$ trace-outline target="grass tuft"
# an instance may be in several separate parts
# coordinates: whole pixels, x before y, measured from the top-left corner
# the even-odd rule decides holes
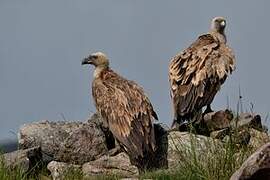
[[[149,178],[149,179],[172,180],[176,179],[183,180],[226,180],[230,179],[231,175],[240,167],[247,157],[251,154],[251,150],[246,146],[241,147],[230,137],[228,141],[221,145],[216,141],[210,138],[205,139],[204,143],[196,138],[196,135],[191,134],[190,137],[191,143],[186,148],[187,144],[181,144],[182,147],[178,148],[177,150],[180,160],[177,166],[171,170],[164,170],[152,172],[148,172],[142,175],[141,179]]]

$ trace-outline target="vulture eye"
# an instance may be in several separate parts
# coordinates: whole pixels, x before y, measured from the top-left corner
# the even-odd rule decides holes
[[[96,55],[92,55],[91,58],[96,59],[99,57]]]

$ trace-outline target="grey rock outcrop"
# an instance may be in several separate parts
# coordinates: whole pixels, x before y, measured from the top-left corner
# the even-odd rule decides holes
[[[67,174],[69,170],[70,171],[80,171],[81,166],[79,165],[75,165],[62,162],[52,161],[47,165],[47,169],[50,171],[52,179],[55,180],[64,180],[65,178],[65,174]]]
[[[95,113],[87,122],[52,122],[44,121],[21,126],[19,133],[19,148],[26,149],[33,147],[40,146],[39,151],[42,155],[44,160],[45,155],[51,158],[46,162],[50,162],[47,167],[51,172],[52,176],[55,180],[63,178],[63,174],[70,169],[81,169],[84,175],[90,177],[98,175],[118,175],[122,177],[137,177],[139,172],[137,168],[131,163],[127,153],[116,151],[115,155],[110,153],[119,146],[110,132],[107,127],[103,125],[102,119]],[[252,147],[254,151],[263,144],[270,141],[268,134],[264,132],[261,123],[259,116],[245,113],[233,119],[231,112],[227,111],[218,111],[204,115],[205,121],[203,121],[206,128],[207,136],[193,134],[189,132],[170,131],[159,124],[154,125],[157,148],[155,158],[151,162],[153,169],[164,169],[168,168],[173,171],[181,162],[191,160],[187,157],[195,157],[201,163],[206,164],[213,154],[218,153],[224,154],[226,151],[223,142],[226,142],[226,138],[231,141],[242,146]],[[19,160],[10,160],[14,165],[18,161],[23,165],[25,170],[28,170],[32,161],[28,154],[19,157]]]
[[[40,146],[43,154],[47,156],[48,161],[54,160],[73,163],[78,164],[82,164],[89,161],[93,160],[103,155],[108,152],[107,142],[106,135],[100,125],[100,120],[99,116],[95,115],[89,120],[85,123],[79,122],[51,122],[45,121],[33,123],[26,125],[24,125],[20,128],[18,136],[19,145],[20,149],[31,148],[29,147]]]
[[[59,151],[55,153],[55,156],[54,156],[56,160],[60,160],[64,162],[70,162],[76,164],[82,164],[96,159],[108,152],[108,149],[106,143],[105,135],[97,125],[93,123],[87,123],[89,124],[84,124],[80,125],[80,127],[70,134],[70,136],[65,139],[60,145]]]
[[[82,165],[76,165],[68,163],[53,161],[52,161],[47,165],[47,169],[51,172],[51,176],[53,180],[63,180],[65,179],[68,172],[79,172],[87,179],[95,179],[96,176],[101,175],[109,176],[112,175],[116,175],[120,177],[129,177],[127,178],[139,176],[138,175],[139,173],[137,167],[133,166],[130,162],[128,155],[126,153],[122,152],[123,153],[120,153],[115,156],[111,156],[105,155],[96,160],[86,163],[81,166]]]
[[[233,129],[234,128],[249,127],[260,130],[263,130],[263,125],[262,127],[261,119],[260,115],[256,115],[249,113],[242,113],[238,116],[240,117],[236,117],[233,121],[231,121],[230,125]]]
[[[248,146],[251,151],[255,151],[256,150],[263,145],[270,141],[269,135],[264,131],[256,129],[253,128],[248,125],[245,125],[238,128],[227,128],[222,130],[211,132],[210,136],[214,138],[222,140],[224,142],[232,141],[235,144],[239,146]]]
[[[40,146],[42,148],[42,152],[50,156],[54,156],[55,153],[59,151],[60,147],[60,144],[65,141],[66,138],[70,136],[72,132],[79,128],[82,123],[76,122],[56,122],[42,121],[40,122],[36,122],[24,125],[20,128],[18,135],[18,139],[19,147],[20,149],[24,149],[36,146]]]
[[[240,146],[245,145],[243,146],[250,144],[250,140],[253,144],[256,144],[256,142],[252,141],[252,137],[254,137],[254,133],[250,134],[254,131],[255,131],[259,132],[256,134],[264,133],[266,132],[261,122],[261,118],[260,115],[256,115],[252,113],[242,113],[238,116],[234,116],[232,112],[228,110],[223,111],[222,109],[221,111],[213,112],[204,115],[203,120],[199,122],[199,127],[204,127],[205,131],[202,133],[198,132],[200,134],[208,136],[225,141],[228,139],[228,135],[229,137],[230,135],[234,142]],[[197,132],[197,130],[195,126],[195,131]]]
[[[270,138],[269,135],[265,132],[260,131],[252,128],[250,128],[249,131],[251,137],[250,138],[249,145],[253,152],[255,151],[265,144],[269,142],[270,142]]]
[[[261,131],[265,131],[263,126],[261,122],[261,118],[260,115],[258,115],[251,113],[242,113],[237,116],[232,113],[231,111],[226,109],[227,110],[222,110],[214,112],[211,112],[204,115],[203,118],[194,123],[194,127],[196,131],[201,130],[198,128],[202,128],[202,127],[206,129],[205,132],[207,132],[211,133],[211,132],[220,130],[228,128],[232,129],[236,129],[240,128],[247,127],[253,128]],[[204,134],[202,135],[206,135],[208,134]]]
[[[212,138],[200,135],[196,135],[186,132],[180,132],[174,131],[176,132],[170,132],[168,136],[168,168],[172,170],[178,168],[176,168],[182,160],[182,162],[188,159],[186,158],[190,156],[192,157],[195,153],[197,159],[203,161],[208,158],[209,158],[209,152],[214,152],[219,153],[224,152],[224,148],[222,143],[218,140],[216,140]]]
[[[137,167],[132,165],[127,154],[123,152],[115,156],[109,156],[105,155],[98,159],[97,160],[86,163],[82,166],[82,170],[84,175],[90,177],[97,175],[118,175],[124,177],[132,177],[137,176],[139,172],[137,168]]]
[[[227,128],[230,126],[230,122],[231,122],[233,118],[233,113],[228,110],[224,110],[226,111],[220,110],[222,111],[213,112],[206,114],[203,118],[205,123],[207,127],[210,132],[219,130]]]
[[[247,159],[238,170],[234,173],[230,179],[231,180],[249,180],[253,179],[264,180],[269,180],[270,178],[270,143],[267,143],[260,148]]]
[[[230,129],[228,128],[224,128],[226,129],[223,129],[211,132],[210,134],[210,138],[211,137],[215,139],[221,139],[221,140],[229,133]]]
[[[38,166],[42,161],[42,157],[41,148],[37,146],[37,147],[30,148],[28,149],[15,151],[10,153],[7,153],[3,155],[3,162],[6,167],[10,169],[19,168],[23,171],[26,172],[31,169],[32,171],[34,167],[35,168],[38,168]]]

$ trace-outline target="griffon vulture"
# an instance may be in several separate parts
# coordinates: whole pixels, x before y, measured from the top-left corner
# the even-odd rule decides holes
[[[171,93],[171,97],[173,102],[174,116],[174,120],[172,126],[175,128],[184,124],[187,122],[194,121],[205,105],[207,107],[204,113],[212,111],[210,105],[221,86],[225,81],[227,77],[235,68],[235,57],[233,51],[226,43],[226,37],[225,33],[226,21],[223,17],[215,17],[212,21],[209,33],[199,36],[198,39],[187,48],[172,58],[169,67],[169,77]]]
[[[94,77],[92,84],[92,93],[96,108],[99,114],[101,115],[109,129],[117,140],[124,151],[126,151],[130,158],[131,162],[141,170],[148,169],[150,165],[151,158],[153,157],[156,147],[154,129],[153,124],[153,120],[158,118],[149,99],[145,94],[142,88],[135,83],[124,78],[113,71],[109,66],[109,61],[107,57],[104,53],[98,52],[92,54],[83,60],[81,64],[91,64],[95,66]]]

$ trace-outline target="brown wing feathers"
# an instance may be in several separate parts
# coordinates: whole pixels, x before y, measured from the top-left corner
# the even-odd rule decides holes
[[[149,100],[145,95],[142,89],[138,85],[131,81],[126,80],[112,71],[113,70],[108,70],[103,72],[100,76],[100,78],[94,80],[93,85],[93,96],[96,101],[96,105],[97,109],[107,121],[110,129],[119,142],[123,144],[128,153],[134,156],[143,156],[145,151],[150,151],[154,152],[155,148],[155,140],[153,130],[152,120],[157,117]]]
[[[183,116],[187,114],[200,109],[204,106],[211,103],[217,91],[219,90],[220,86],[225,80],[228,74],[231,73],[234,68],[234,57],[232,53],[231,49],[224,44],[220,44],[211,34],[207,34],[201,36],[188,48],[179,54],[176,55],[172,60],[169,67],[169,78],[171,86],[171,95],[173,100],[174,106],[175,111],[177,111],[178,116]]]

